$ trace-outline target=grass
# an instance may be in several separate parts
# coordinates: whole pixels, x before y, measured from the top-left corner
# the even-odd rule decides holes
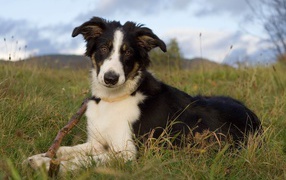
[[[170,150],[162,148],[159,143],[153,143],[149,148],[142,146],[139,151],[140,155],[137,161],[124,163],[119,159],[111,161],[109,165],[102,167],[93,167],[68,174],[63,178],[86,179],[205,179],[286,179],[286,173],[286,78],[285,73],[286,67],[278,64],[274,66],[232,69],[222,68],[207,70],[184,71],[174,70],[166,71],[161,68],[154,68],[157,77],[170,84],[193,95],[199,94],[210,95],[227,95],[239,99],[255,111],[262,121],[265,132],[263,136],[264,140],[261,148],[257,148],[257,143],[253,140],[247,148],[239,150],[228,150],[228,144],[223,145],[219,148],[213,147],[204,148],[194,147],[177,150]],[[85,70],[74,71],[70,70],[54,70],[0,63],[0,175],[0,179],[47,179],[46,171],[42,170],[37,172],[22,166],[22,161],[28,156],[44,152],[49,148],[58,130],[66,124],[68,120],[77,109],[83,99],[89,95],[89,72]],[[85,119],[63,140],[63,145],[71,145],[85,142]]]

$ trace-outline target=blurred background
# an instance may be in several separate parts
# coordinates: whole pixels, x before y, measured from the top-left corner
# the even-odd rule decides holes
[[[136,0],[63,0],[60,1],[54,0],[45,1],[43,0],[16,0],[10,1],[4,0],[0,0],[1,7],[0,16],[0,59],[5,60],[14,61],[23,60],[28,58],[49,55],[83,55],[85,50],[85,44],[82,37],[71,38],[71,33],[74,27],[78,26],[89,19],[93,16],[99,16],[107,19],[120,21],[123,23],[130,21],[141,23],[150,28],[171,48],[171,53],[177,53],[177,56],[186,60],[198,59],[206,59],[213,62],[234,65],[239,63],[250,64],[250,65],[259,63],[266,64],[275,62],[276,60],[285,58],[286,46],[286,0],[164,0],[157,1],[151,0],[140,1]]]

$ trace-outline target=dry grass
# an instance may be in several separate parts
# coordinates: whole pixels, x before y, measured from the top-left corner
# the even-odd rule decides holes
[[[92,167],[76,173],[70,173],[64,178],[85,179],[196,179],[286,179],[286,173],[286,91],[286,84],[285,67],[278,65],[274,67],[263,67],[232,69],[221,69],[185,71],[173,70],[168,71],[160,70],[155,71],[158,77],[164,81],[185,91],[192,95],[198,94],[213,95],[228,95],[241,100],[257,113],[261,119],[265,130],[262,146],[258,149],[259,139],[252,138],[247,148],[239,150],[230,150],[228,144],[211,144],[194,146],[178,150],[163,149],[162,142],[168,142],[168,137],[164,136],[158,140],[150,140],[150,144],[142,146],[139,151],[140,155],[137,161],[125,163],[119,159],[114,159],[109,165],[102,167]],[[88,96],[89,84],[89,71],[58,70],[13,66],[15,65],[0,64],[0,155],[0,179],[47,179],[46,172],[42,171],[35,172],[20,165],[25,157],[38,153],[45,152],[51,144],[58,130],[66,124],[68,120],[78,107],[83,99]],[[85,119],[65,138],[63,144],[69,145],[85,142]],[[204,136],[196,136],[198,142],[205,138]]]

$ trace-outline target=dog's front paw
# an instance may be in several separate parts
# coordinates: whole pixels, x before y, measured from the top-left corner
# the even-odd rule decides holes
[[[45,167],[47,171],[49,169],[50,161],[51,159],[45,156],[46,154],[45,153],[41,154],[38,154],[30,157],[26,159],[23,163],[25,165],[27,165],[31,167],[36,170],[43,166],[44,167]]]

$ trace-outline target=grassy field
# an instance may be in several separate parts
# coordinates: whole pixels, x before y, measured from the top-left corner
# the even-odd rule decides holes
[[[253,140],[247,148],[239,150],[228,150],[228,145],[224,145],[218,148],[210,146],[202,148],[195,147],[178,150],[171,150],[165,149],[155,144],[148,149],[144,147],[140,148],[140,155],[137,161],[124,163],[120,160],[115,160],[105,167],[93,167],[77,172],[72,172],[62,178],[87,179],[186,179],[286,179],[286,78],[285,73],[286,67],[281,65],[276,65],[268,67],[242,68],[238,69],[222,68],[209,70],[205,69],[188,71],[171,70],[170,68],[155,68],[154,71],[157,77],[170,84],[193,95],[199,94],[210,95],[229,95],[242,101],[258,114],[261,120],[265,131],[261,148],[257,148],[257,143]],[[0,179],[47,179],[46,173],[42,170],[36,172],[21,165],[22,161],[27,157],[47,150],[59,129],[65,125],[68,120],[77,109],[83,99],[89,95],[89,70],[56,70],[22,66],[15,66],[11,64],[0,64]],[[85,142],[85,118],[81,122],[64,140],[62,145],[71,145]]]

